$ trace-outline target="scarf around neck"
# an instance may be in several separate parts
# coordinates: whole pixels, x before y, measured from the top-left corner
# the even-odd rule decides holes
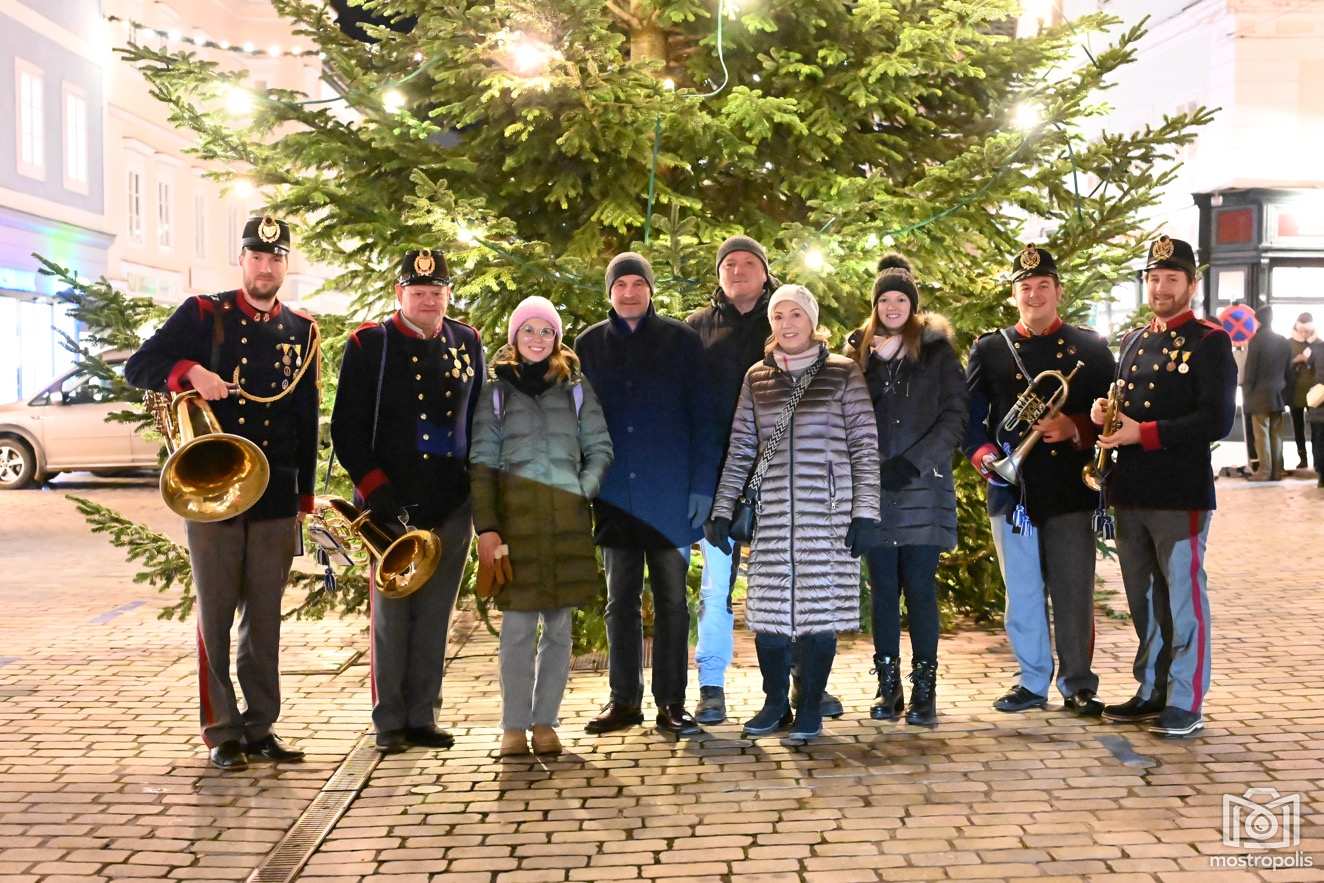
[[[780,347],[775,348],[772,353],[775,364],[784,371],[794,376],[799,374],[806,370],[820,358],[822,350],[821,345],[815,345],[798,354],[790,355],[783,352]]]

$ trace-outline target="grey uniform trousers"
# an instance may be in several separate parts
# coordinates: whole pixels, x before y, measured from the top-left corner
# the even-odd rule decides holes
[[[250,521],[243,517],[212,523],[186,522],[186,529],[197,602],[197,636],[199,663],[200,715],[203,739],[208,746],[242,738],[254,742],[269,734],[280,710],[279,653],[282,598],[296,546],[298,528],[294,517]],[[239,618],[236,670],[246,707],[241,714],[230,674],[230,632],[237,611]]]
[[[442,558],[433,576],[422,588],[405,598],[387,599],[370,586],[371,629],[372,719],[378,732],[435,725],[437,709],[440,705],[448,628],[472,538],[471,504],[467,500],[434,529],[442,543]]]

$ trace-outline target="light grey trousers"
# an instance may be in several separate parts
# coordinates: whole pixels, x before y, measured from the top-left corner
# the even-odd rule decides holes
[[[229,740],[259,740],[270,733],[280,711],[279,652],[282,598],[294,554],[298,529],[293,517],[249,521],[242,517],[220,522],[186,522],[186,531],[197,600],[197,637],[199,664],[200,718],[204,742],[212,747]],[[239,618],[236,672],[247,708],[240,713],[230,673],[230,632],[237,612]]]
[[[500,636],[499,669],[503,703],[502,726],[505,730],[527,730],[535,725],[556,726],[571,663],[573,606],[532,611],[503,611]],[[538,628],[540,620],[542,624],[541,635]]]

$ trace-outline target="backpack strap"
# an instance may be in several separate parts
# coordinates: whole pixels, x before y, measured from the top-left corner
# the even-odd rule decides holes
[[[501,382],[498,380],[491,383],[492,395],[492,401],[494,416],[499,426],[502,420],[504,400],[504,388]]]
[[[571,387],[571,394],[575,412],[577,418],[579,417],[583,406],[584,394],[581,382],[575,382]]]

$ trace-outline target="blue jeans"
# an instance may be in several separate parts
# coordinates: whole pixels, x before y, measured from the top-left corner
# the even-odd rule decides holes
[[[731,661],[733,652],[733,632],[734,620],[731,597],[740,558],[740,547],[734,544],[730,556],[704,540],[700,540],[700,549],[703,559],[700,599],[698,634],[695,656],[700,686],[724,687],[724,673]]]

